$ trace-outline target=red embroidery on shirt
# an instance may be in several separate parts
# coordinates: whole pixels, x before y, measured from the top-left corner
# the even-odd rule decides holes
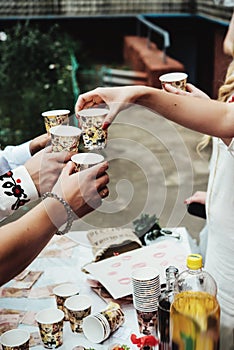
[[[8,196],[14,196],[16,199],[15,203],[12,204],[11,209],[14,210],[18,209],[21,206],[30,201],[30,199],[25,199],[27,198],[27,194],[25,194],[24,189],[17,183],[21,183],[21,179],[19,179],[19,178],[15,180],[13,176],[13,172],[12,171],[8,171],[7,173],[1,176],[0,177],[0,181],[3,181],[2,188],[7,189],[3,192]]]

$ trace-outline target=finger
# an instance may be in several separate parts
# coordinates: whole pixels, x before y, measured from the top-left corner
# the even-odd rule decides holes
[[[106,173],[100,177],[96,180],[96,187],[98,192],[102,190],[102,189],[106,187],[106,186],[109,182],[109,175]]]
[[[102,102],[103,102],[101,98],[96,94],[92,91],[82,94],[79,96],[75,106],[75,110],[76,116],[78,116],[78,112],[83,109],[86,108],[88,108],[101,103]]]
[[[62,163],[66,163],[72,158],[70,157],[76,153],[77,152],[72,152],[62,151],[60,152],[53,152],[52,154],[53,160],[54,158],[57,162]]]
[[[187,95],[188,93],[178,88],[177,88],[170,84],[166,84],[165,83],[164,88],[167,92],[172,93],[179,95]]]
[[[72,161],[68,161],[70,162],[67,162],[65,166],[63,167],[60,177],[65,177],[70,176],[73,172],[75,165]]]
[[[115,118],[119,112],[120,111],[120,107],[119,103],[115,103],[111,105],[110,108],[108,115],[105,117],[102,127],[103,130],[106,130],[112,123]]]
[[[196,86],[191,85],[193,84],[187,83],[186,86],[186,90],[191,93],[195,90],[198,90],[194,87]]]
[[[99,194],[102,199],[106,198],[109,194],[109,189],[106,187],[102,188],[99,192]]]
[[[49,145],[45,148],[45,152],[48,153],[52,153],[52,147],[53,146]]]
[[[108,169],[109,165],[107,161],[105,161],[103,162],[98,164],[88,169],[81,171],[83,172],[85,171],[90,173],[91,177],[94,179],[98,178],[102,176],[103,176],[107,169]]]
[[[65,152],[64,158],[64,162],[69,162],[67,161],[71,160],[71,158],[74,154],[78,153],[76,152],[72,151],[74,152]]]

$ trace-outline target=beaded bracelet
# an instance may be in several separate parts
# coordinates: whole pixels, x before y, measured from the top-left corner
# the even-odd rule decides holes
[[[42,195],[42,200],[49,197],[57,200],[63,205],[65,209],[67,214],[67,218],[66,227],[61,231],[59,230],[55,233],[58,235],[63,235],[69,232],[71,228],[73,222],[76,217],[72,209],[68,203],[65,200],[54,193],[50,192],[47,192]]]

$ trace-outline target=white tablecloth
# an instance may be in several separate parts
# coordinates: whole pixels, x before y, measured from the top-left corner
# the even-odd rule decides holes
[[[79,245],[75,246],[72,250],[72,256],[60,258],[51,257],[51,258],[40,256],[36,259],[33,262],[27,269],[39,271],[43,270],[44,272],[32,288],[35,288],[67,282],[79,283],[80,288],[80,294],[86,294],[91,296],[93,300],[92,312],[100,311],[107,307],[106,302],[99,297],[89,286],[86,280],[89,276],[81,271],[81,267],[93,259],[91,248],[87,242],[84,232],[81,232],[81,241]],[[78,345],[82,345],[87,348],[106,349],[112,344],[116,343],[127,344],[133,349],[138,349],[130,341],[130,334],[134,333],[140,336],[135,311],[132,304],[127,304],[122,307],[125,314],[125,323],[114,333],[105,341],[101,344],[95,344],[91,343],[85,338],[83,334],[73,334],[70,328],[69,322],[64,322],[64,330],[63,345],[58,349],[65,350],[71,350]],[[28,311],[38,311],[44,308],[56,308],[56,302],[54,297],[41,299],[19,298],[0,298],[0,308],[14,309]],[[24,328],[31,332],[39,331],[37,327],[20,324],[18,328]],[[31,348],[37,350],[41,350],[45,348],[41,345]],[[11,281],[2,287],[11,286]]]
[[[81,266],[92,260],[92,253],[90,248],[81,245],[74,247],[72,257],[62,258],[38,258],[27,268],[31,270],[43,270],[44,272],[32,288],[68,282],[78,283],[80,287],[80,294],[86,294],[91,296],[93,300],[92,312],[100,311],[107,307],[106,302],[99,297],[89,286],[85,280],[90,276],[81,272]],[[132,305],[127,305],[123,307],[125,315],[126,321],[124,325],[102,344],[95,344],[91,343],[85,338],[83,334],[73,334],[70,328],[69,322],[64,322],[64,330],[63,345],[58,349],[65,350],[71,350],[78,345],[82,345],[87,348],[91,347],[97,349],[108,349],[109,345],[114,343],[131,344],[129,338],[131,333],[137,333],[138,329],[135,312]],[[28,311],[38,311],[44,308],[56,308],[56,302],[54,297],[43,299],[17,298],[0,298],[0,309],[14,309]],[[37,331],[39,327],[28,326],[20,324],[18,328],[24,328],[31,332]],[[31,348],[37,350],[41,350],[45,348],[42,345]],[[6,287],[11,286],[12,281],[3,286]]]

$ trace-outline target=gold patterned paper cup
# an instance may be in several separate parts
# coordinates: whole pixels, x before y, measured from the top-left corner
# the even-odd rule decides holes
[[[186,73],[182,72],[170,72],[172,73],[167,73],[160,76],[159,79],[163,89],[165,84],[170,84],[175,87],[180,89],[186,91],[186,87],[188,75]]]
[[[30,334],[28,331],[21,329],[13,329],[3,333],[1,336],[0,341],[3,350],[29,350],[29,346]]]
[[[59,125],[69,125],[69,118],[70,110],[66,109],[60,109],[58,110],[52,110],[46,111],[41,114],[44,119],[44,122],[46,130],[49,133],[51,127],[53,127]]]
[[[80,289],[76,284],[70,283],[65,283],[57,286],[53,289],[53,293],[55,296],[57,307],[63,311],[65,315],[65,320],[68,321],[69,319],[66,307],[64,305],[66,299],[72,296],[80,294],[79,293]]]
[[[108,322],[110,327],[111,333],[118,329],[125,321],[125,317],[123,312],[121,308],[120,309],[120,305],[114,302],[110,302],[105,310],[101,311],[101,314],[106,318]]]
[[[76,295],[69,298],[67,298],[64,304],[67,310],[70,323],[70,325],[72,332],[77,333],[82,333],[83,331],[83,322],[84,318],[85,318],[91,314],[92,299],[88,296],[84,295]]]
[[[100,149],[98,150],[105,148],[107,144],[107,130],[103,130],[102,127],[105,118],[108,113],[108,109],[104,108],[87,108],[89,109],[84,109],[78,112],[79,119],[82,132],[83,140],[84,144],[84,148],[91,150]]]
[[[104,161],[104,157],[102,155],[94,153],[77,153],[71,157],[71,159],[76,165],[76,171],[81,171],[89,168],[95,165]]]
[[[40,311],[36,314],[36,321],[37,321],[40,332],[41,339],[45,348],[49,349],[53,349],[58,347],[62,345],[63,343],[63,327],[64,313],[62,310],[55,308],[57,309],[44,309]]]
[[[81,134],[82,133],[81,129],[78,128],[73,126],[64,125],[61,125],[53,127],[50,130],[51,137],[52,151],[55,152],[67,151],[72,152],[78,152],[78,148]]]

